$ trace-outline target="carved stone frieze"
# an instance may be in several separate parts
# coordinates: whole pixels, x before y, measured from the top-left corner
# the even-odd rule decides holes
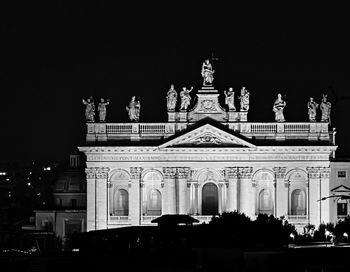
[[[193,142],[193,143],[198,145],[205,144],[220,144],[223,142],[220,139],[212,134],[208,133],[208,134],[201,135],[200,137],[194,139]]]
[[[141,167],[130,167],[130,172],[132,180],[133,179],[140,179],[143,168]]]

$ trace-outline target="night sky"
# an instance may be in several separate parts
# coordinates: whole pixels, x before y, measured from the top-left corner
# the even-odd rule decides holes
[[[149,7],[134,6],[129,9],[91,4],[77,5],[52,4],[52,6],[33,6],[31,2],[28,6],[1,8],[1,27],[0,79],[1,101],[0,113],[1,133],[1,145],[0,162],[39,160],[60,162],[67,160],[69,152],[77,145],[84,143],[86,129],[84,111],[81,99],[92,95],[96,101],[101,97],[111,99],[107,115],[107,122],[128,122],[128,116],[125,107],[133,94],[141,97],[141,113],[140,122],[167,122],[165,97],[171,83],[178,92],[184,86],[199,89],[202,82],[200,71],[203,60],[213,53],[219,60],[214,62],[215,76],[215,86],[222,95],[221,101],[224,107],[223,90],[233,86],[236,96],[243,85],[252,93],[248,122],[260,121],[275,122],[272,106],[278,92],[288,95],[285,113],[286,121],[308,121],[306,102],[312,95],[319,104],[323,93],[327,93],[332,106],[332,126],[337,128],[338,157],[350,157],[348,118],[350,110],[349,89],[350,84],[349,61],[348,20],[337,11],[311,12],[287,14],[286,10],[266,13],[256,9],[241,10],[223,7],[195,8],[173,6]],[[190,95],[195,96],[195,90]]]

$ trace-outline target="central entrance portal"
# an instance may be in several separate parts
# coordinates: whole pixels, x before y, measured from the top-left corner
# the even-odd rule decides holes
[[[217,186],[213,183],[208,183],[203,186],[202,191],[202,215],[214,215],[218,214],[218,190]]]

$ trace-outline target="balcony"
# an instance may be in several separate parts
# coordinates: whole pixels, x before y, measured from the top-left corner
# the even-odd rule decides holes
[[[127,225],[131,224],[130,219],[130,217],[128,216],[118,216],[110,215],[108,219],[108,224],[113,225]]]
[[[279,140],[294,139],[312,141],[333,141],[333,137],[329,137],[336,132],[329,131],[329,123],[315,122],[277,123],[258,123],[236,122],[221,123],[229,127],[228,128],[248,138]],[[133,141],[137,141],[143,139],[158,139],[167,138],[184,129],[191,125],[191,123],[174,123],[171,122],[167,123],[87,123],[87,127],[86,142],[106,142],[112,140],[123,140],[127,139]]]
[[[307,223],[308,217],[308,215],[288,215],[286,219],[287,219],[289,223],[293,223],[294,224],[300,223],[302,224]]]

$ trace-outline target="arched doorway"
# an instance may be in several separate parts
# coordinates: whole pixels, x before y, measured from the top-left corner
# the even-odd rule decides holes
[[[202,191],[202,215],[214,215],[218,214],[218,190],[217,186],[213,183],[208,183],[203,186]]]

